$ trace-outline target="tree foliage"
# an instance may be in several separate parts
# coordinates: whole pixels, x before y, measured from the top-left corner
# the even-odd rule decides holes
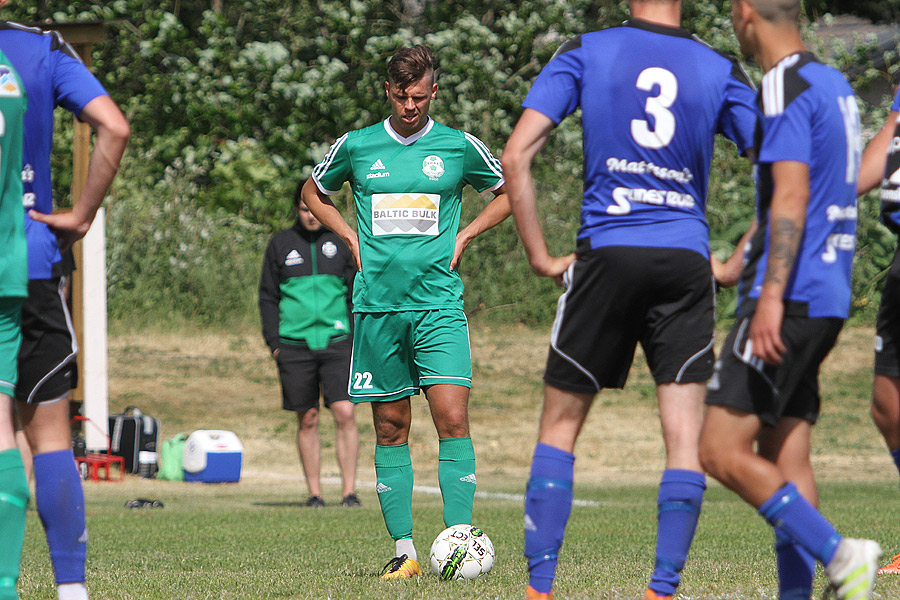
[[[113,0],[108,2],[42,0],[14,3],[1,14],[9,20],[109,20],[109,39],[95,48],[93,70],[128,116],[134,130],[129,154],[121,172],[110,211],[112,309],[125,316],[129,302],[166,307],[209,317],[210,306],[184,296],[210,293],[209,282],[192,286],[188,280],[202,277],[199,264],[163,255],[174,250],[165,224],[171,220],[174,236],[183,236],[192,256],[225,261],[233,255],[227,294],[244,294],[229,310],[251,310],[259,260],[235,253],[256,251],[260,239],[291,221],[290,192],[342,133],[384,119],[389,109],[382,90],[387,59],[399,48],[420,42],[430,45],[438,58],[439,94],[431,112],[437,120],[479,136],[498,156],[520,112],[520,104],[534,79],[562,42],[579,33],[617,24],[627,17],[627,2],[524,0],[514,3],[491,0],[239,0]],[[460,268],[467,283],[467,309],[497,312],[528,321],[547,319],[553,312],[553,284],[532,277],[512,224],[507,222],[474,243]],[[542,215],[551,248],[557,252],[572,251],[581,192],[581,130],[577,114],[559,125],[536,165]],[[723,257],[730,253],[752,215],[753,185],[748,162],[737,157],[731,143],[717,144],[708,207],[713,251]],[[855,283],[858,310],[877,304],[878,277],[891,258],[893,239],[876,221],[877,197],[861,203],[860,248]],[[700,0],[684,4],[684,24],[717,49],[737,55],[727,0]],[[860,86],[888,74],[873,70],[868,47],[851,49],[818,48],[834,65],[854,73]],[[71,178],[66,158],[71,139],[68,117],[62,116],[54,165],[57,197],[64,197]],[[487,200],[467,194],[463,219],[471,219]],[[879,127],[885,109],[863,106],[870,130]],[[840,2],[807,1],[810,13],[835,8]],[[228,244],[228,251],[202,249],[209,244]],[[900,0],[873,3],[892,11]],[[172,294],[153,294],[170,281]],[[197,239],[197,231],[225,230]],[[247,243],[237,243],[236,232],[251,237]],[[151,263],[159,279],[149,280]],[[137,234],[143,225],[153,236]],[[191,213],[188,224],[177,213]]]

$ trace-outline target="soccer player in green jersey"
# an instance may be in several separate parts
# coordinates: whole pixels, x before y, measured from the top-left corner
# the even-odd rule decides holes
[[[25,506],[30,495],[21,456],[17,448],[14,433],[12,400],[17,380],[17,364],[19,347],[21,342],[21,317],[22,305],[27,295],[27,275],[26,245],[22,204],[22,165],[23,121],[26,108],[26,95],[21,81],[6,56],[0,50],[0,249],[0,355],[0,539],[3,543],[0,549],[0,600],[13,600],[17,599],[16,584],[25,529]]]
[[[408,441],[411,419],[410,396],[424,390],[439,439],[439,480],[444,503],[444,525],[471,524],[475,486],[475,457],[468,424],[468,398],[472,375],[467,323],[462,301],[463,285],[456,268],[467,245],[478,235],[503,221],[510,213],[500,163],[480,140],[467,133],[444,126],[429,118],[429,108],[438,91],[433,55],[428,47],[419,45],[398,51],[389,62],[385,91],[391,105],[391,116],[378,124],[340,136],[304,186],[303,200],[320,221],[344,239],[353,252],[358,268],[353,293],[355,325],[349,389],[351,401],[372,404],[376,437],[375,462],[378,496],[388,531],[395,541],[396,556],[383,569],[384,578],[409,578],[421,573],[412,539],[412,498],[413,478]],[[468,226],[459,231],[462,189],[467,183],[479,192],[492,191],[496,196]],[[328,197],[340,190],[345,180],[350,182],[357,211],[358,234],[352,230]]]

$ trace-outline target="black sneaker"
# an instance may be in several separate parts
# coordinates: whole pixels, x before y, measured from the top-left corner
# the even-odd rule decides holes
[[[351,493],[343,497],[342,506],[347,507],[361,507],[361,503],[359,499],[355,493]]]
[[[305,505],[306,507],[317,508],[321,508],[325,507],[325,502],[321,496],[311,496],[306,500]]]

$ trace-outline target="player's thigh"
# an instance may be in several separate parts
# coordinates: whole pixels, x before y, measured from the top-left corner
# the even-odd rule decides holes
[[[18,378],[18,371],[17,367],[19,350],[21,342],[21,320],[23,299],[19,298],[0,298],[0,393],[9,396],[14,396]]]
[[[634,356],[634,352],[645,316],[647,278],[644,273],[646,249],[625,247],[606,247],[581,252],[571,268],[569,287],[559,299],[553,327],[544,380],[548,385],[558,389],[579,393],[596,393],[606,387],[619,388],[624,386]]]
[[[898,259],[898,252],[886,278],[876,322],[875,355],[875,374],[896,378],[900,377],[900,267]]]
[[[53,400],[67,394],[76,384],[76,362],[77,348],[75,344],[71,318],[63,290],[64,282],[61,278],[46,280],[33,280],[29,282],[29,296],[23,306],[22,317],[22,342],[19,354],[19,381],[15,399],[20,402],[41,402]]]
[[[657,289],[650,293],[645,326],[640,341],[657,385],[672,383],[701,383],[707,381],[713,373],[714,351],[715,302],[712,276],[708,259],[693,251],[680,249],[666,249],[651,266]]]
[[[470,345],[468,326],[465,314],[462,309],[440,309],[419,312],[416,316],[413,329],[414,360],[420,386],[431,386],[445,384],[470,388],[472,377]]]
[[[318,358],[318,373],[322,386],[324,405],[330,409],[334,403],[349,400],[348,394],[350,361],[352,346],[351,338],[347,337],[330,343],[327,348],[317,352]]]
[[[282,391],[282,405],[283,409],[296,412],[301,414],[319,406],[320,384],[318,366],[318,362],[313,351],[305,346],[283,344],[280,348],[276,360],[278,367]]]
[[[385,313],[356,313],[349,383],[349,399],[354,402],[392,402],[418,393],[420,389],[413,359],[411,315],[407,312]]]

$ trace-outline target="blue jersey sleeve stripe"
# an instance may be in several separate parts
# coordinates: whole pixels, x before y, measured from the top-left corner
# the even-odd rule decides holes
[[[464,132],[465,138],[470,142],[493,173],[502,179],[503,177],[501,164],[499,160],[495,158],[487,147],[477,138],[467,132]]]

